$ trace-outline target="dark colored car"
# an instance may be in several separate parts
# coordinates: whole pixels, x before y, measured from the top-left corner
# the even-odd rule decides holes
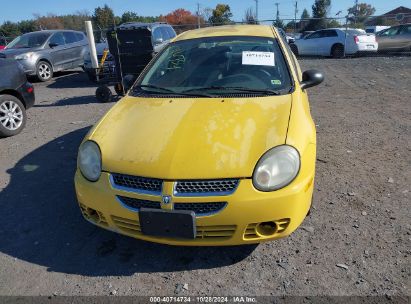
[[[26,123],[26,109],[27,109],[33,106],[35,100],[34,89],[31,83],[28,82],[23,68],[16,60],[10,59],[0,59],[0,69],[1,73],[0,82],[0,137],[6,137],[15,135],[21,132]]]

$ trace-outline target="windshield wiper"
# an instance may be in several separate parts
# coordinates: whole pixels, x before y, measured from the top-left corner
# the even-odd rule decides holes
[[[173,90],[167,88],[161,87],[154,85],[149,84],[145,85],[144,85],[140,84],[142,85],[137,85],[132,89],[134,90],[137,88],[149,88],[161,91],[164,93],[168,93],[174,95],[181,96],[200,97],[211,97],[211,95],[202,93],[201,94],[197,94],[186,92],[177,92]]]
[[[205,87],[195,88],[183,91],[183,93],[193,92],[198,91],[219,90],[234,90],[244,92],[253,93],[257,93],[273,95],[281,95],[281,92],[279,91],[268,89],[255,89],[243,87],[231,87],[215,86],[211,86],[209,87]]]

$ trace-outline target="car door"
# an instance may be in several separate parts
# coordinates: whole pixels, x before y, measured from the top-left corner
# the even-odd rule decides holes
[[[65,64],[64,69],[68,69],[76,67],[76,62],[78,62],[79,58],[81,55],[81,47],[75,34],[75,32],[68,31],[63,33],[65,40],[66,44],[65,55]]]
[[[378,33],[377,37],[378,45],[378,49],[381,51],[392,51],[397,49],[398,47],[398,40],[397,42],[400,27],[399,26],[395,26],[390,28],[379,33]]]
[[[319,30],[305,37],[301,42],[302,46],[301,51],[299,44],[298,47],[299,54],[304,55],[319,55],[318,47],[321,42],[321,39],[324,31],[323,30]]]
[[[331,50],[333,46],[334,45],[339,42],[341,42],[336,30],[332,29],[328,30],[326,30],[322,31],[322,35],[319,39],[319,44],[317,49],[318,51],[318,55],[326,56],[330,56],[331,54]]]
[[[411,51],[411,24],[406,24],[408,25],[402,25],[397,36],[398,46],[401,50]]]
[[[55,32],[50,38],[48,43],[50,48],[49,50],[51,63],[52,63],[54,71],[58,71],[63,69],[65,62],[65,40],[62,32]]]

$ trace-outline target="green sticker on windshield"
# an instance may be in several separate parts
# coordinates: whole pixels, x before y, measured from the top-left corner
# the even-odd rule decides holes
[[[275,79],[276,80],[271,80],[271,83],[274,85],[281,85],[281,80]]]

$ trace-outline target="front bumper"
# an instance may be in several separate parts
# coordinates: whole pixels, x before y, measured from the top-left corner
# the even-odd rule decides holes
[[[27,59],[17,60],[18,62],[23,68],[26,75],[30,75],[31,76],[36,75],[36,66],[37,62],[36,59],[38,58],[31,58]]]
[[[300,173],[292,183],[283,189],[271,192],[260,192],[253,187],[251,179],[241,179],[235,192],[225,196],[201,196],[193,197],[173,196],[174,181],[165,181],[163,187],[163,195],[171,195],[172,204],[161,204],[162,209],[172,209],[173,203],[219,202],[223,200],[227,202],[226,207],[216,214],[196,217],[197,237],[193,239],[176,239],[143,235],[140,228],[138,211],[128,208],[119,202],[118,196],[161,202],[161,196],[137,193],[114,188],[111,183],[109,173],[103,172],[99,180],[93,183],[86,180],[78,170],[75,175],[75,185],[77,197],[83,216],[92,223],[106,229],[143,240],[173,245],[200,246],[215,246],[249,244],[272,240],[287,236],[295,230],[301,224],[310,208],[313,190],[315,159],[315,145],[310,145],[309,153],[304,153]],[[269,235],[263,235],[256,230],[257,223],[273,221],[277,228],[275,232]]]

